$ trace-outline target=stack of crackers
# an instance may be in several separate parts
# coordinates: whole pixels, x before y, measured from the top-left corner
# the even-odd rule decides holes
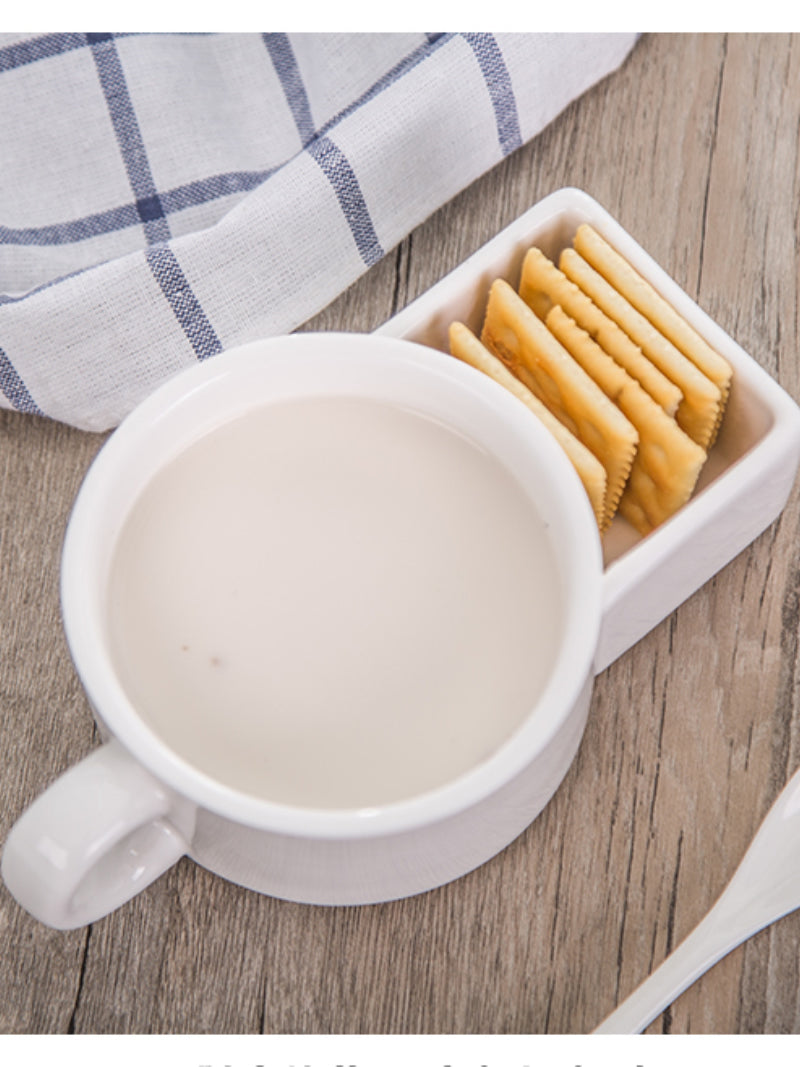
[[[579,226],[571,248],[564,249],[556,265],[535,247],[525,255],[519,291],[500,278],[492,284],[480,339],[463,324],[455,321],[450,328],[451,353],[487,374],[514,393],[551,431],[574,464],[589,497],[602,534],[618,512],[642,535],[649,533],[690,499],[708,452],[717,436],[730,390],[732,367],[589,224]]]

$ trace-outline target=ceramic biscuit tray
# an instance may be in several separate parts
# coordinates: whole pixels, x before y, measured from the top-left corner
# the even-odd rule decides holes
[[[618,515],[604,535],[604,612],[595,665],[598,674],[664,618],[741,551],[779,516],[792,489],[800,459],[800,411],[792,398],[661,269],[640,245],[592,198],[578,189],[564,188],[541,200],[407,307],[375,331],[448,352],[448,325],[458,319],[480,334],[490,284],[500,276],[517,287],[524,253],[534,244],[553,259],[570,243],[579,224],[589,222],[733,366],[731,393],[723,423],[691,499],[679,511],[644,538]]]

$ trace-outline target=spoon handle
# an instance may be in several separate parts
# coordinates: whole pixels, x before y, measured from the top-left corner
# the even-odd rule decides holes
[[[699,924],[643,983],[630,995],[593,1031],[597,1034],[629,1034],[640,1033],[668,1006],[706,971],[755,931],[752,925],[744,927],[725,892]]]
[[[796,771],[774,803],[722,895],[700,923],[644,982],[604,1020],[594,1033],[639,1033],[701,975],[739,944],[766,926],[800,906],[800,771]]]

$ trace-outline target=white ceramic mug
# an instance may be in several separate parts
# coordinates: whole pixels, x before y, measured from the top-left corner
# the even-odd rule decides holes
[[[130,899],[184,855],[235,883],[293,901],[334,905],[372,903],[419,893],[461,876],[502,850],[535,818],[559,786],[580,744],[588,710],[601,614],[602,563],[598,531],[584,490],[561,449],[525,407],[489,378],[452,358],[410,342],[375,336],[301,334],[260,342],[227,352],[174,377],[137,408],[109,439],[87,474],[71,516],[63,551],[62,602],[65,632],[76,667],[106,742],[53,784],[18,820],[7,839],[2,860],[2,875],[13,896],[40,921],[60,929],[74,928],[98,919]],[[335,395],[366,397],[411,408],[467,435],[497,456],[536,500],[549,525],[560,574],[564,613],[563,635],[542,695],[516,733],[486,760],[449,783],[411,799],[364,810],[314,810],[260,800],[202,775],[157,737],[133,707],[112,667],[104,608],[111,554],[120,528],[137,495],[172,456],[221,422],[260,402]]]

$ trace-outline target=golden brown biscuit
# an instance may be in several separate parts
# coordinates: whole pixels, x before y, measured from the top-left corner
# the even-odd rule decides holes
[[[608,481],[601,530],[605,530],[611,521],[632,464],[638,440],[637,430],[557,340],[508,283],[499,278],[491,287],[481,340],[540,400],[599,460],[605,469]]]
[[[603,521],[607,481],[605,469],[597,458],[563,425],[558,421],[532,392],[510,372],[500,359],[493,355],[467,327],[458,321],[450,325],[449,334],[451,354],[486,374],[523,402],[526,406],[543,424],[560,444],[579,476],[588,496],[599,527]]]
[[[575,283],[571,281],[537,248],[531,248],[524,259],[519,292],[522,298],[543,319],[552,304],[559,304],[570,317],[583,329],[661,405],[668,414],[674,415],[682,399],[681,390],[650,362],[621,328],[598,308],[593,302]]]
[[[627,260],[587,223],[578,227],[573,243],[575,250],[623,296],[708,378],[719,388],[721,396],[720,410],[712,439],[716,436],[729,395],[732,377],[732,368],[726,359],[709,345],[705,340],[667,300],[629,264]]]
[[[679,387],[683,395],[675,417],[682,429],[704,449],[708,448],[719,422],[722,400],[721,390],[688,359],[573,249],[565,249],[561,254],[559,262],[560,270],[570,279],[640,347],[644,355],[671,381]]]
[[[600,387],[619,407],[638,431],[639,442],[627,482],[619,503],[619,511],[642,535],[646,534],[677,511],[691,496],[707,455],[626,371],[620,367],[557,305],[547,315],[546,326]]]

